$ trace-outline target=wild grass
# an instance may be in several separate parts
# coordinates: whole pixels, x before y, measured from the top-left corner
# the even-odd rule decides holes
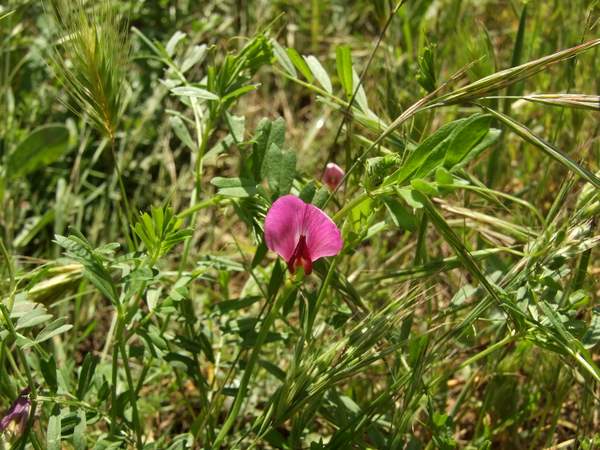
[[[252,1],[158,2],[148,0],[50,1],[7,0],[0,10],[0,409],[6,412],[25,395],[30,408],[23,429],[15,424],[0,434],[0,448],[271,449],[600,448],[599,384],[598,215],[600,210],[599,37],[600,2],[591,0],[565,2],[448,0],[283,2]],[[276,199],[290,192],[326,211],[341,231],[345,244],[340,254],[315,261],[312,274],[290,274],[281,258],[266,247],[264,217]],[[345,169],[344,181],[333,191],[320,180],[327,163],[333,161]]]

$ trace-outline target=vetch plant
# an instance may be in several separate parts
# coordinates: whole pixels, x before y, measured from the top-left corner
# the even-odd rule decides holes
[[[408,0],[339,2],[216,2],[112,0],[4,0],[0,12],[0,449],[41,450],[327,449],[598,448],[600,318],[598,279],[600,188],[598,160],[598,1]]]
[[[306,203],[293,195],[287,195],[275,201],[267,214],[265,221],[265,240],[268,248],[280,255],[286,262],[290,272],[294,273],[299,266],[303,267],[305,274],[311,274],[313,262],[323,257],[334,256],[340,252],[343,246],[343,242],[340,231],[333,221],[322,210],[311,204]]]

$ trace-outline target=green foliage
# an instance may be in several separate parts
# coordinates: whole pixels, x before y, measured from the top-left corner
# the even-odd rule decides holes
[[[176,245],[184,240],[192,234],[192,230],[183,227],[183,220],[176,217],[171,208],[156,207],[151,209],[150,214],[145,212],[140,214],[139,220],[134,227],[134,231],[144,244],[147,252],[153,262],[164,256]]]
[[[117,303],[117,293],[108,268],[106,256],[110,255],[118,246],[118,244],[109,244],[98,250],[94,249],[81,233],[73,230],[73,234],[67,237],[57,235],[55,238],[56,243],[66,250],[66,255],[81,264],[84,269],[84,274],[93,285],[108,299],[113,303]]]
[[[24,428],[2,433],[0,448],[147,449],[452,449],[597,447],[600,323],[598,279],[600,188],[598,165],[598,2],[594,0],[506,2],[490,1],[226,2],[125,0],[28,2],[8,0],[0,8],[0,405],[5,412],[24,389],[30,388],[31,412]],[[315,260],[312,274],[290,274],[283,260],[266,247],[264,217],[277,197],[294,194],[325,211],[340,229],[345,244],[340,255]],[[322,178],[326,163],[335,161],[345,172],[344,184],[333,191]]]
[[[10,155],[7,162],[7,176],[11,178],[18,178],[29,174],[46,165],[50,164],[64,156],[71,147],[69,140],[69,132],[66,126],[58,124],[56,125],[47,125],[40,127],[35,130],[22,142],[17,147]]]
[[[460,119],[443,126],[412,151],[404,164],[384,181],[384,185],[400,185],[412,178],[422,178],[426,177],[440,167],[452,170],[465,164],[494,143],[499,136],[499,131],[490,129],[491,117],[484,115],[474,115],[467,119]]]
[[[344,92],[347,98],[351,98],[353,94],[353,87],[352,66],[351,51],[348,45],[343,45],[336,48],[336,63],[337,73]]]

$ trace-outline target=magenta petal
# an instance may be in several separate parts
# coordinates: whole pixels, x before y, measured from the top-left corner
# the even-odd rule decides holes
[[[306,241],[312,262],[322,257],[337,255],[341,250],[343,246],[343,242],[340,231],[334,222],[330,219],[328,215],[312,204],[306,204],[307,209],[303,229],[303,233],[306,237]]]
[[[286,195],[276,200],[268,212],[265,221],[265,238],[267,246],[270,250],[274,251],[287,261],[289,261],[293,254],[300,237],[306,206],[302,200],[292,195]]]
[[[312,262],[322,257],[336,255],[342,250],[343,243],[340,231],[332,220],[321,210],[315,206],[304,202],[300,199],[292,195],[287,195],[275,201],[267,214],[265,221],[265,240],[269,249],[279,254],[287,262],[289,270],[293,273],[299,265],[304,266],[305,273],[309,274],[312,269]]]
[[[20,395],[13,403],[5,415],[0,421],[0,432],[3,432],[10,424],[12,422],[19,424],[21,428],[21,432],[23,432],[25,424],[26,425],[31,405],[31,401],[29,397],[30,388],[23,389]]]

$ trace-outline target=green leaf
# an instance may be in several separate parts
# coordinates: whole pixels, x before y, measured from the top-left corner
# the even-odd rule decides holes
[[[405,181],[424,164],[428,157],[442,146],[453,130],[467,119],[460,119],[443,126],[423,141],[408,157],[405,164],[385,179],[383,185],[388,186],[394,184],[401,184]]]
[[[86,432],[87,424],[85,410],[81,409],[77,409],[77,416],[79,420],[73,431],[73,444],[76,450],[85,450],[87,447],[86,436]]]
[[[445,158],[448,145],[450,141],[449,139],[445,140],[436,147],[434,149],[427,157],[420,166],[415,173],[414,173],[409,177],[410,179],[421,178],[425,178],[439,167],[442,166]]]
[[[18,145],[16,149],[9,155],[7,163],[7,178],[12,179],[22,177],[44,166],[46,166],[56,161],[69,151],[71,147],[69,141],[69,132],[66,126],[58,124],[50,124],[38,128],[28,135],[26,139]]]
[[[421,200],[415,195],[419,192],[409,188],[402,188],[395,191],[411,208],[415,209],[419,209],[423,207]]]
[[[324,208],[325,205],[328,198],[329,198],[330,192],[326,186],[321,186],[317,191],[314,196],[311,203],[320,208]]]
[[[299,194],[299,198],[303,200],[303,201],[307,203],[311,203],[315,195],[316,191],[316,183],[313,181],[311,181],[305,185],[302,189]]]
[[[219,97],[213,93],[205,89],[197,87],[191,86],[182,86],[170,89],[172,93],[177,96],[182,96],[204,100],[218,101]]]
[[[200,63],[206,55],[207,51],[207,45],[204,44],[200,45],[195,45],[186,53],[185,58],[181,64],[180,68],[181,74],[186,72],[195,65]]]
[[[372,204],[373,200],[369,197],[366,197],[359,203],[354,206],[350,212],[349,217],[350,223],[353,229],[357,233],[362,232],[368,225],[370,216],[374,213],[374,208],[372,208]]]
[[[41,343],[69,330],[73,327],[71,324],[65,324],[65,319],[59,318],[52,322],[48,325],[36,336],[35,341],[37,344]]]
[[[266,360],[262,359],[258,360],[258,364],[267,370],[270,374],[274,376],[281,381],[284,381],[286,377],[286,374],[281,368],[274,364]]]
[[[166,51],[169,56],[173,56],[175,52],[177,45],[187,36],[186,33],[180,32],[182,31],[177,30],[171,37],[165,46]]]
[[[363,86],[360,82],[360,78],[357,73],[354,69],[352,69],[353,89],[353,94],[355,90],[356,92],[355,101],[358,105],[361,110],[365,113],[369,113],[368,103],[365,91]]]
[[[595,347],[600,341],[600,308],[597,307],[592,310],[592,314],[593,313],[589,327],[586,332],[582,339],[582,342],[585,348],[589,350]]]
[[[444,167],[450,169],[463,160],[476,145],[488,134],[492,118],[490,115],[474,115],[461,124],[452,132],[446,152],[444,163]]]
[[[256,141],[256,148],[259,147],[266,152],[272,144],[275,144],[281,148],[285,143],[285,122],[283,118],[280,117],[273,121],[269,121],[267,118],[262,120],[257,128],[255,143]]]
[[[263,178],[262,172],[264,159],[266,153],[272,144],[276,144],[279,148],[283,148],[285,141],[285,120],[281,117],[273,121],[266,119],[262,119],[259,123],[256,129],[250,167],[251,173],[250,177],[254,177],[254,179],[259,180]],[[242,172],[242,177],[245,175]]]
[[[55,220],[55,209],[49,209],[41,216],[34,216],[28,219],[22,229],[12,242],[15,247],[21,247],[25,246],[41,231],[49,224]]]
[[[525,36],[527,21],[527,13],[528,5],[525,3],[521,12],[518,29],[513,50],[511,65],[513,67],[520,65],[522,61],[523,50],[525,41]],[[522,83],[520,84],[511,84],[507,89],[506,96],[511,96],[522,93]],[[511,99],[507,98],[505,102],[504,112],[509,112]]]
[[[454,179],[451,173],[443,167],[440,167],[436,170],[435,175],[435,179],[438,184],[442,184],[451,185],[454,183]]]
[[[353,84],[352,61],[350,47],[346,45],[336,47],[336,65],[339,78],[347,98],[351,98],[353,94]]]
[[[472,160],[474,159],[485,150],[495,144],[498,140],[501,134],[501,130],[493,128],[489,130],[482,140],[465,155],[463,157],[459,163],[452,167],[452,171],[456,170],[463,167]]]
[[[165,207],[152,207],[149,215],[145,212],[140,214],[140,218],[133,228],[137,236],[143,241],[148,253],[154,261],[165,255],[177,244],[183,241],[192,234],[192,230],[188,228],[182,228],[184,222],[174,214],[171,208]]]
[[[390,197],[383,197],[383,201],[394,223],[398,228],[407,230],[415,232],[417,228],[417,220],[414,214],[406,208],[398,201]]]
[[[69,257],[84,265],[84,276],[104,295],[113,303],[117,303],[117,295],[115,287],[110,274],[104,266],[103,260],[100,254],[94,251],[83,235],[76,230],[72,230],[72,234],[68,237],[57,235],[55,237],[55,242],[66,250]]]
[[[37,308],[24,315],[19,318],[15,326],[15,330],[19,330],[36,326],[46,322],[54,317],[50,314],[46,314],[45,310],[41,308]]]
[[[295,176],[296,158],[296,154],[291,151],[284,150],[275,144],[272,144],[268,150],[265,156],[262,173],[263,177],[267,179],[270,189],[275,193],[279,195],[287,194],[290,190]]]
[[[314,78],[309,67],[305,61],[299,53],[293,48],[288,48],[287,53],[289,58],[298,71],[306,78],[309,83],[313,82]]]
[[[430,45],[426,45],[418,59],[419,72],[416,77],[419,84],[428,92],[434,92],[436,85],[436,77],[434,55],[434,46]]]
[[[312,55],[303,57],[315,78],[319,83],[324,88],[327,93],[332,94],[333,90],[332,83],[328,74],[316,57]]]
[[[46,450],[61,450],[61,418],[59,405],[56,403],[52,411],[52,415],[48,418],[48,423],[46,441]]]
[[[491,122],[491,115],[475,115],[468,118],[457,120],[445,125],[423,141],[408,157],[405,164],[384,180],[384,186],[395,184],[403,185],[412,178],[425,178],[440,167],[444,166],[449,170],[460,167],[467,163],[488,147],[494,143],[499,136],[499,131],[489,129]]]
[[[411,181],[411,187],[420,192],[431,196],[440,195],[435,185],[423,179],[416,178]]]
[[[249,92],[255,91],[260,84],[249,84],[251,85],[246,85],[229,92],[223,96],[222,101],[223,103],[227,103],[228,101],[232,101],[240,97]]]
[[[55,394],[58,388],[57,373],[57,369],[55,360],[53,355],[49,355],[48,359],[40,358],[40,367],[44,380],[52,392]]]
[[[256,183],[252,180],[240,178],[231,178],[215,177],[209,182],[218,188],[218,194],[228,197],[236,197],[241,198],[254,196],[257,192]]]
[[[231,135],[237,144],[244,140],[245,126],[245,116],[236,116],[226,112],[225,115],[225,119],[230,130]]]
[[[275,39],[271,40],[275,57],[289,75],[297,79],[297,73],[293,64],[285,50]]]
[[[79,374],[78,384],[77,388],[76,395],[79,400],[83,400],[90,387],[92,379],[93,379],[96,366],[98,359],[90,353],[86,354],[86,355]]]
[[[183,144],[185,144],[190,150],[195,151],[197,147],[194,143],[189,132],[187,127],[181,118],[177,116],[173,116],[168,119],[175,134]]]

